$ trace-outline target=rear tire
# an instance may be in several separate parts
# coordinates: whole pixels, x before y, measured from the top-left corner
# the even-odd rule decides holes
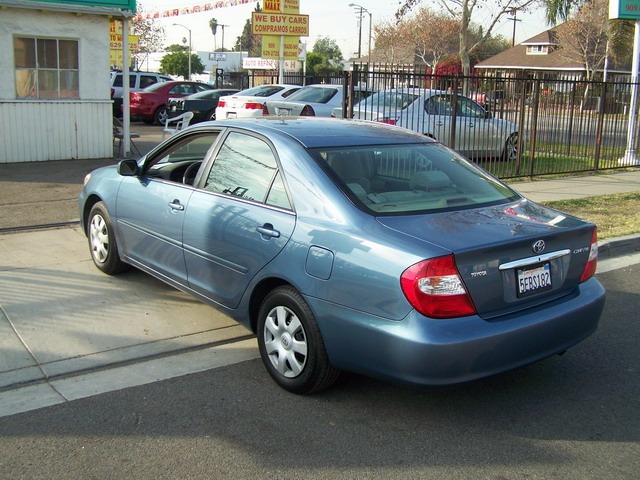
[[[164,126],[166,121],[168,117],[168,113],[165,105],[163,105],[156,110],[154,114],[154,122],[155,124]]]
[[[208,112],[207,111],[206,117],[207,121],[215,121],[216,119],[215,109],[213,109]]]
[[[113,275],[121,272],[127,269],[128,265],[121,261],[110,217],[106,207],[103,202],[97,202],[92,208],[89,215],[87,227],[87,235],[92,259],[96,267],[104,273],[109,275]]]
[[[331,386],[338,377],[340,372],[330,365],[321,334],[312,312],[300,293],[291,287],[286,286],[277,288],[267,295],[261,306],[258,319],[257,332],[260,354],[267,371],[279,386],[291,392],[301,394],[317,392]]]

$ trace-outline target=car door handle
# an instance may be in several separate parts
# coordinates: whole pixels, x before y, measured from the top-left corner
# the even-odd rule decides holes
[[[170,203],[169,202],[169,206],[172,210],[177,211],[184,211],[184,205],[182,205],[177,199]]]
[[[256,228],[256,231],[262,235],[263,237],[272,238],[279,238],[280,236],[280,232],[274,229],[273,225],[269,224],[265,224],[265,225]]]

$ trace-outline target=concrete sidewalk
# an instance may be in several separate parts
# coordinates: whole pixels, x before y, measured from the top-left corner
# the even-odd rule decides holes
[[[6,395],[18,389],[36,398],[48,398],[45,404],[57,403],[84,395],[78,391],[83,372],[96,372],[117,377],[120,387],[166,378],[170,374],[166,361],[173,352],[203,353],[197,356],[181,355],[179,374],[211,368],[227,361],[235,362],[257,357],[256,342],[250,332],[213,309],[135,269],[117,277],[106,276],[95,268],[89,255],[86,237],[74,223],[78,218],[76,201],[84,175],[97,166],[116,163],[114,159],[51,162],[47,164],[0,165],[0,227],[61,222],[70,221],[70,227],[0,235],[0,394],[9,414],[31,409],[24,405],[25,394]],[[511,183],[510,185],[534,201],[543,201],[640,190],[640,169],[613,174]],[[625,239],[614,239],[601,245],[602,257],[626,254],[640,250],[640,235]],[[144,372],[139,370],[142,363],[155,366]],[[100,388],[93,386],[88,391],[97,393]],[[165,359],[162,364],[154,364],[155,359]],[[157,141],[145,143],[150,149]]]

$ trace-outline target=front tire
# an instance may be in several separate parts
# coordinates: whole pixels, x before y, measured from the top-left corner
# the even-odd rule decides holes
[[[109,214],[103,202],[98,202],[91,209],[88,220],[87,233],[92,260],[97,268],[106,274],[113,275],[124,271],[128,266],[120,258],[116,241]]]
[[[291,392],[301,394],[317,392],[331,386],[339,376],[339,371],[330,365],[322,337],[314,316],[306,302],[296,290],[289,286],[277,288],[267,295],[261,306],[258,319],[257,332],[260,354],[267,371],[279,386]]]
[[[517,159],[518,151],[518,133],[512,133],[508,138],[505,144],[503,155],[503,159],[505,162],[514,161]]]

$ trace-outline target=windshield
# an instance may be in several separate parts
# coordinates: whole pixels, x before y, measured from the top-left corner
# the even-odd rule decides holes
[[[313,150],[312,155],[329,173],[340,187],[359,207],[376,214],[401,214],[456,210],[501,203],[518,199],[518,194],[442,144],[428,142],[408,145],[360,146],[345,149]]]
[[[328,88],[308,86],[302,88],[288,97],[288,101],[297,102],[306,102],[319,103],[323,104],[326,103],[338,93],[338,89],[343,87]]]

